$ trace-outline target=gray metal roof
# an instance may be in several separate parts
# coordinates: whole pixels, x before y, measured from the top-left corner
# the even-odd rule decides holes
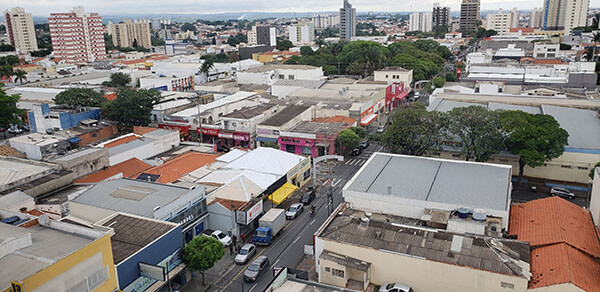
[[[506,111],[514,110],[518,110],[529,113],[534,114],[541,114],[542,112],[540,108],[541,107],[526,106],[510,104],[500,103],[494,102],[490,102],[488,105],[488,109],[491,110],[508,110]]]
[[[568,144],[569,147],[589,149],[600,149],[600,121],[595,111],[580,109],[555,106],[546,105],[542,105],[542,109],[543,113],[553,116],[559,123],[561,127],[569,133]]]
[[[101,182],[72,200],[74,202],[106,209],[138,215],[150,218],[154,218],[154,209],[161,206],[161,209],[185,195],[191,192],[204,190],[200,186],[193,190],[167,185],[151,183],[136,180],[124,179]]]
[[[433,110],[441,112],[448,112],[455,108],[463,107],[476,106],[480,106],[485,107],[486,105],[485,104],[475,103],[464,102],[449,100],[444,99],[440,99],[437,103],[432,103],[429,108],[429,110]]]
[[[484,208],[498,210],[507,210],[511,173],[509,166],[459,161],[381,153],[376,153],[354,177],[347,189],[351,191],[389,195],[410,199],[443,203],[478,208]]]
[[[522,241],[498,238],[494,238],[463,234],[455,234],[439,230],[429,229],[419,226],[405,224],[402,217],[379,214],[373,214],[368,223],[362,223],[360,218],[364,216],[364,212],[347,208],[343,212],[337,215],[317,237],[346,244],[396,253],[406,254],[432,261],[473,268],[508,275],[529,278],[529,244]],[[346,251],[344,255],[349,257],[354,256],[352,252]]]
[[[327,80],[307,80],[287,79],[281,79],[276,81],[273,85],[278,86],[292,86],[297,87],[312,88],[316,89],[322,86],[326,81]]]
[[[304,112],[310,108],[310,106],[304,105],[289,105],[282,110],[277,113],[258,125],[271,126],[281,126],[293,119],[295,117]]]
[[[122,144],[112,147],[109,148],[109,155],[112,156],[121,153],[140,147],[145,144],[154,143],[155,139],[145,138],[138,138],[140,139],[133,140],[127,143]]]

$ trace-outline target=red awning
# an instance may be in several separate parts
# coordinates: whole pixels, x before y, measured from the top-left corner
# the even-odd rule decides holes
[[[361,126],[366,126],[373,122],[378,115],[376,114],[371,114],[367,116],[366,116],[361,119]]]

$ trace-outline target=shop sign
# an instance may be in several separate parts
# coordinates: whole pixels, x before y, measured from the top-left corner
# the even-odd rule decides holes
[[[248,133],[234,133],[233,135],[233,139],[237,141],[249,141],[250,139],[250,137]]]
[[[280,143],[297,145],[304,146],[314,146],[314,142],[315,141],[306,139],[289,137],[280,137],[279,139]]]
[[[219,129],[201,128],[201,134],[203,135],[218,136],[219,134]]]
[[[279,130],[269,129],[267,129],[257,128],[257,134],[270,135],[279,135]]]
[[[233,133],[227,133],[219,132],[218,135],[219,138],[233,139],[234,135]]]
[[[190,126],[188,125],[179,125],[163,124],[159,124],[158,127],[164,129],[172,130],[176,130],[180,132],[181,133],[188,133],[190,128]]]
[[[240,210],[236,211],[236,222],[239,224],[247,225],[262,214],[263,210],[263,201],[259,200],[256,204],[252,206],[249,210],[245,211]]]

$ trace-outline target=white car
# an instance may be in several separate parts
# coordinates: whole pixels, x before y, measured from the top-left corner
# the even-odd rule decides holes
[[[223,245],[227,247],[232,244],[232,240],[228,235],[223,232],[219,230],[214,230],[216,231],[212,232],[210,236],[220,241]]]
[[[413,292],[413,289],[409,286],[404,284],[398,283],[390,283],[380,287],[379,292]]]
[[[239,252],[235,257],[234,260],[237,264],[244,264],[256,253],[256,249],[255,245],[247,243],[242,246]]]
[[[303,204],[301,203],[294,203],[287,209],[285,214],[286,218],[287,219],[291,220],[296,218],[303,210]]]

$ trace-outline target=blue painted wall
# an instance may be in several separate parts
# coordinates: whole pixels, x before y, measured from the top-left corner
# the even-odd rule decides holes
[[[34,111],[30,111],[26,114],[28,115],[28,119],[30,128],[30,131],[33,133],[37,132],[37,127],[34,113],[32,112]]]
[[[49,113],[50,111],[49,104],[45,103],[41,105],[41,110],[43,115]]]
[[[70,114],[69,121],[67,122],[71,125],[67,128],[78,126],[80,121],[87,119],[94,119],[99,120],[101,117],[100,113],[100,109],[93,109],[85,112]],[[61,119],[61,123],[62,125],[62,121]]]
[[[182,233],[181,226],[178,226],[150,245],[141,250],[136,254],[128,259],[120,263],[117,267],[117,271],[119,288],[123,289],[138,278],[140,277],[138,263],[142,262],[150,264],[157,264],[180,248],[183,248]]]

